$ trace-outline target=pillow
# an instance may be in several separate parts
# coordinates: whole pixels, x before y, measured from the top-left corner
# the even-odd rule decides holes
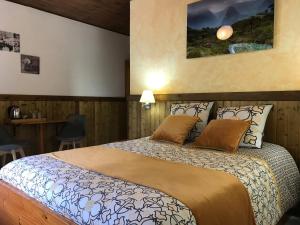
[[[221,150],[232,153],[237,151],[241,140],[243,136],[248,129],[250,125],[250,121],[234,120],[212,120],[207,126],[198,138],[197,137],[194,143],[194,146],[199,147],[209,148],[219,150]]]
[[[261,105],[259,106],[258,105],[254,106],[230,107],[219,108],[217,112],[217,119],[235,119],[249,121],[252,123],[243,138],[240,144],[240,146],[244,147],[261,148],[262,143],[262,139],[265,125],[268,115],[273,105]]]
[[[184,115],[175,116],[169,115],[156,130],[153,134],[151,138],[154,140],[168,141],[180,144],[183,144],[187,136],[190,131],[200,119],[199,117],[188,116]]]
[[[171,110],[171,115],[183,115],[196,116],[200,118],[201,119],[195,126],[188,135],[187,140],[190,141],[194,141],[194,140],[203,130],[207,124],[210,112],[211,109],[214,103],[215,102],[205,102],[201,103],[197,103],[179,104],[172,104],[171,107],[170,112]]]

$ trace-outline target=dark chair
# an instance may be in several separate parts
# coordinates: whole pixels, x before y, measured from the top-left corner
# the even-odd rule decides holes
[[[4,166],[6,162],[6,158],[7,154],[11,154],[14,161],[15,160],[17,159],[17,153],[19,153],[21,157],[25,157],[24,151],[22,145],[22,143],[14,139],[7,131],[4,126],[0,125],[0,156],[2,156],[2,166]]]
[[[85,125],[86,121],[85,116],[81,115],[72,115],[67,118],[68,121],[64,124],[58,136],[58,140],[60,140],[60,144],[59,151],[64,150],[65,147],[69,148],[69,146],[72,146],[72,148],[81,147],[81,142],[85,136]]]

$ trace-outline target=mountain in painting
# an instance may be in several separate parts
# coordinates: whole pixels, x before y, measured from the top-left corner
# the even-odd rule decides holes
[[[231,25],[238,21],[241,17],[241,15],[235,7],[229,7],[226,12],[225,16],[223,20],[222,25]]]
[[[189,5],[188,13],[188,26],[193,29],[200,30],[204,28],[216,28],[226,24],[230,25],[242,20],[255,16],[260,13],[270,10],[270,6],[274,5],[274,0],[226,0],[222,1],[216,0],[203,0],[199,3],[197,2]]]
[[[189,27],[194,29],[198,29],[200,27],[214,27],[219,26],[220,22],[218,19],[218,17],[210,11],[208,10],[206,10],[201,13],[202,14],[193,15],[188,19]]]

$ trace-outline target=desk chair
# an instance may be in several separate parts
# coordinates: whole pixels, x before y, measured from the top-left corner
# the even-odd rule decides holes
[[[21,158],[26,156],[25,155],[22,145],[10,135],[7,131],[4,126],[0,125],[0,157],[2,157],[2,166],[4,166],[6,162],[6,158],[7,154],[11,154],[14,161],[15,160],[17,159],[17,154],[15,153],[19,153],[21,157]]]
[[[84,115],[72,115],[67,118],[67,121],[62,128],[62,129],[57,137],[60,142],[60,144],[59,151],[63,151],[66,146],[68,150],[70,146],[72,146],[71,148],[81,147],[81,143],[83,139],[85,136],[85,126],[86,120]]]

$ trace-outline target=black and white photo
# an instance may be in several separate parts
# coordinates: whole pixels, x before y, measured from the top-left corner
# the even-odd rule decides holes
[[[19,53],[20,51],[20,34],[12,33],[13,32],[0,31],[0,51],[6,51]]]
[[[40,72],[40,58],[36,56],[25,55],[21,54],[21,73],[35,74],[39,74]]]

